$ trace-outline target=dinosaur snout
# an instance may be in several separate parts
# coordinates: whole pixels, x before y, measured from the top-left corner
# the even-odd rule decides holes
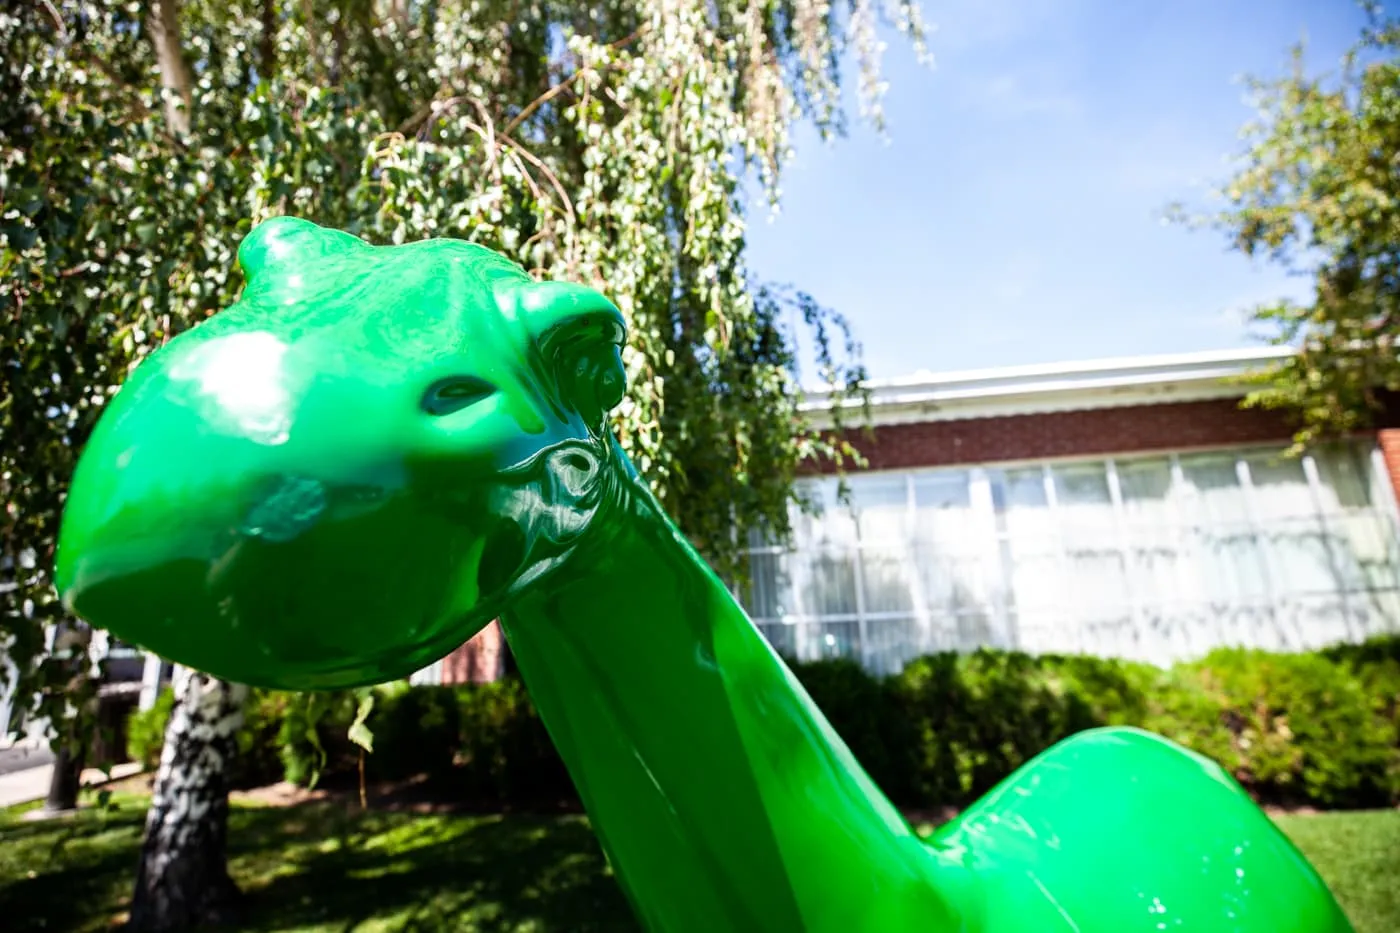
[[[567,283],[543,282],[521,289],[518,296],[519,306],[538,345],[539,351],[552,368],[559,395],[567,406],[581,415],[596,433],[606,414],[620,402],[625,391],[626,376],[620,352],[626,340],[626,323],[619,309],[604,296],[592,289]]]

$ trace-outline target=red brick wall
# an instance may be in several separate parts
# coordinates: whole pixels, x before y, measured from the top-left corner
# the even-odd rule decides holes
[[[475,636],[443,659],[441,684],[485,683],[499,680],[503,672],[504,639],[498,622],[493,621]]]
[[[1228,400],[1191,402],[898,425],[875,427],[873,439],[862,432],[853,432],[850,440],[868,458],[871,469],[893,469],[1045,458],[1104,455],[1144,451],[1276,442],[1285,443],[1291,438],[1291,427],[1280,413],[1255,409],[1240,409],[1235,401]],[[1395,438],[1397,466],[1400,466],[1400,431]]]
[[[1377,435],[1377,440],[1392,487],[1400,499],[1400,428],[1382,428]]]

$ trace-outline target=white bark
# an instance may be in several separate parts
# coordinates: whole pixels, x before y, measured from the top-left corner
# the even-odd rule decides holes
[[[174,674],[175,704],[167,731],[148,818],[131,914],[132,930],[171,930],[229,918],[238,901],[238,893],[227,873],[225,848],[228,810],[228,777],[236,746],[236,734],[242,723],[247,688],[179,667]]]

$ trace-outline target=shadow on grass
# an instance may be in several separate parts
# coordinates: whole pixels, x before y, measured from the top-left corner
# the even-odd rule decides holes
[[[578,817],[480,817],[355,811],[336,803],[318,803],[289,808],[237,808],[232,812],[229,839],[230,871],[247,896],[246,929],[262,931],[538,931],[627,931],[639,929],[586,821]],[[128,905],[142,826],[143,811],[130,806],[106,817],[91,813],[44,823],[0,822],[0,929],[21,931],[109,930]]]
[[[107,928],[110,917],[123,906],[129,896],[144,819],[144,809],[126,808],[103,814],[88,812],[36,822],[0,821],[0,929],[20,931],[92,930]]]
[[[349,811],[333,804],[303,806],[290,811],[250,810],[239,813],[230,835],[235,874],[250,896],[250,929],[376,929],[412,931],[461,930],[634,930],[638,928],[586,821],[576,817],[474,817]]]
[[[287,808],[233,808],[229,838],[230,871],[247,896],[248,922],[240,929],[308,933],[437,933],[441,931],[537,931],[629,931],[638,929],[585,819],[575,816],[481,816],[380,811],[364,812],[332,800]],[[143,825],[145,800],[125,797],[114,812],[87,811],[72,817],[40,822],[20,822],[15,811],[0,811],[0,929],[6,933],[110,931],[127,907]],[[1278,818],[1338,895],[1360,933],[1392,933],[1400,928],[1400,904],[1393,881],[1400,851],[1400,812],[1392,810]]]

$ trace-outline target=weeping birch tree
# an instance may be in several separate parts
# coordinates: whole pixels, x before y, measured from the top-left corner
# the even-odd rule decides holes
[[[537,276],[589,283],[611,296],[630,322],[628,397],[614,419],[619,438],[683,530],[724,576],[743,582],[742,544],[759,529],[784,541],[803,464],[852,456],[835,431],[819,432],[799,407],[799,377],[836,385],[835,406],[860,389],[859,353],[844,320],[799,291],[758,281],[744,262],[749,211],[776,206],[793,126],[807,120],[828,137],[843,132],[842,85],[853,62],[860,114],[880,126],[882,33],[899,32],[923,54],[923,28],[913,0],[606,0],[590,5],[543,0],[163,0],[124,3],[39,0],[0,12],[0,424],[0,487],[5,497],[3,637],[24,697],[47,670],[35,633],[65,620],[48,578],[65,483],[94,419],[133,365],[170,336],[231,304],[241,286],[234,251],[253,224],[276,214],[294,214],[383,244],[452,235],[502,251]],[[224,913],[237,895],[222,864],[226,796],[222,781],[241,688],[185,673],[151,810],[132,925],[163,930]],[[799,345],[821,372],[798,373]]]

